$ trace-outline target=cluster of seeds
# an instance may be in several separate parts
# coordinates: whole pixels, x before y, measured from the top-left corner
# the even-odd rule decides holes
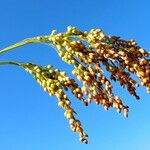
[[[75,80],[68,77],[65,72],[61,72],[61,71],[57,69],[53,70],[51,65],[45,66],[46,67],[41,66],[38,66],[34,64],[28,63],[22,65],[25,70],[34,76],[34,77],[37,81],[43,88],[46,92],[48,92],[50,96],[56,95],[55,96],[57,97],[58,101],[58,106],[64,109],[65,111],[64,115],[69,121],[70,127],[73,132],[79,132],[80,140],[81,141],[86,144],[87,144],[88,141],[86,139],[87,135],[84,131],[79,120],[75,118],[74,114],[77,114],[71,106],[71,101],[70,101],[65,93],[69,88],[75,96],[80,99],[82,99],[82,92],[77,83],[75,83]]]
[[[128,106],[123,103],[121,98],[115,95],[113,91],[112,80],[119,82],[122,88],[126,88],[128,92],[132,95],[137,99],[140,99],[136,92],[137,87],[141,85],[146,87],[147,93],[150,93],[150,53],[143,49],[133,40],[123,40],[116,36],[109,36],[105,35],[103,31],[99,29],[93,29],[88,32],[83,32],[74,28],[76,27],[69,26],[66,32],[57,34],[55,29],[51,34],[47,36],[41,36],[25,40],[4,49],[0,50],[0,54],[7,51],[17,47],[22,46],[26,44],[40,42],[51,46],[55,48],[62,60],[69,64],[72,64],[74,68],[72,72],[82,84],[80,88],[75,80],[68,77],[65,72],[61,72],[61,71],[57,69],[53,70],[51,65],[45,66],[38,66],[34,64],[28,63],[21,65],[24,69],[34,76],[37,81],[44,89],[47,92],[52,96],[55,95],[58,100],[58,105],[65,110],[64,116],[69,119],[69,123],[71,128],[73,132],[79,132],[80,141],[87,144],[87,140],[86,139],[87,135],[82,129],[80,121],[73,116],[77,113],[71,107],[71,102],[67,97],[66,93],[69,89],[73,94],[77,98],[83,102],[86,106],[93,101],[98,105],[102,105],[107,111],[111,107],[115,108],[119,114],[120,113],[123,112],[124,116],[128,118]],[[137,76],[140,80],[137,82],[132,75]],[[104,68],[108,73],[108,74],[105,74]],[[110,77],[105,77],[107,75]]]
[[[123,88],[127,87],[126,88],[131,95],[135,96],[136,99],[140,99],[136,92],[136,88],[140,84],[131,77],[131,73],[137,75],[141,80],[141,84],[147,87],[147,92],[150,93],[150,61],[148,58],[150,54],[137,45],[134,40],[125,41],[120,39],[120,37],[112,36],[106,36],[101,29],[93,29],[88,32],[83,32],[78,30],[74,27],[69,26],[66,33],[61,33],[57,34],[53,32],[48,39],[51,44],[56,48],[58,53],[62,60],[70,64],[74,65],[74,70],[71,72],[78,77],[76,78],[83,83],[81,90],[83,94],[80,98],[80,95],[78,98],[83,100],[83,101],[87,106],[93,99],[96,104],[102,104],[107,111],[110,107],[114,107],[119,113],[123,110],[125,118],[128,116],[128,106],[124,104],[119,96],[115,96],[113,92],[113,87],[111,83],[111,80],[118,81]],[[110,74],[110,80],[106,76],[101,68],[102,64]],[[82,99],[85,97],[86,101]]]

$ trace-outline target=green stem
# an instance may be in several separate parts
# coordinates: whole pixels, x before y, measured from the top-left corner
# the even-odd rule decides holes
[[[48,36],[40,36],[42,37],[37,37],[26,39],[15,44],[5,48],[1,50],[0,49],[0,54],[1,54],[8,51],[13,49],[19,47],[29,44],[34,43],[43,43],[41,42],[46,43],[48,43]]]
[[[22,66],[24,64],[18,63],[20,62],[8,61],[3,61],[5,62],[0,62],[0,65],[13,65]]]

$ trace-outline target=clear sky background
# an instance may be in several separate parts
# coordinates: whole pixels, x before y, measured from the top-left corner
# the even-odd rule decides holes
[[[67,121],[63,115],[64,111],[57,106],[57,99],[54,97],[49,97],[30,75],[20,68],[12,66],[0,66],[0,150],[73,150],[77,149],[88,150],[94,149],[95,150],[150,150],[150,117],[148,117],[150,113],[150,95],[146,94],[145,87],[138,88],[138,92],[141,96],[141,101],[137,101],[115,84],[116,94],[120,94],[126,104],[130,106],[129,118],[125,119],[122,114],[117,114],[115,110],[111,110],[107,112],[100,106],[96,106],[92,104],[88,107],[84,107],[77,99],[70,95],[73,102],[73,106],[78,113],[78,117],[82,122],[84,129],[89,135],[89,145],[84,145],[78,141],[78,134],[71,132]],[[65,31],[68,25],[76,26],[80,30],[89,30],[92,28],[100,28],[104,30],[107,35],[116,35],[120,36],[124,39],[134,39],[145,49],[150,50],[150,4],[149,0],[73,0],[27,0],[23,1],[17,0],[0,0],[0,49],[21,40],[25,38],[41,35],[49,34],[52,29],[57,29],[61,32]],[[60,69],[66,71],[71,71],[72,67],[61,61],[61,60],[53,49],[44,45],[35,44],[25,46],[1,55],[0,56],[0,61],[4,60],[31,61],[35,63],[44,65],[51,64]]]

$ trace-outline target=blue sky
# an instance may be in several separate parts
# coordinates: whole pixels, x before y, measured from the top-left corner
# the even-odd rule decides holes
[[[63,110],[57,107],[57,99],[48,95],[42,89],[32,78],[33,77],[21,69],[13,66],[0,66],[0,150],[70,150],[76,149],[89,150],[93,149],[114,150],[150,150],[150,117],[148,117],[150,113],[150,96],[146,92],[145,88],[141,87],[138,91],[141,97],[141,101],[137,101],[115,84],[116,93],[121,95],[124,100],[130,107],[129,119],[125,119],[122,115],[118,114],[113,109],[107,112],[101,107],[93,104],[86,108],[72,96],[70,94],[74,107],[78,113],[78,117],[82,122],[84,128],[89,135],[89,144],[85,145],[79,142],[77,134],[72,133],[68,125],[68,121],[63,117]],[[0,0],[0,49],[25,38],[41,35],[49,34],[51,30],[56,29],[61,32],[65,31],[67,26],[71,25],[83,30],[89,30],[92,28],[100,28],[104,30],[107,35],[116,35],[120,36],[124,39],[134,39],[144,48],[150,50],[149,38],[150,32],[150,7],[150,2],[147,0],[103,0],[77,0],[73,1],[69,0],[28,0],[24,1],[14,0]],[[31,61],[35,63],[44,65],[51,64],[60,69],[66,71],[71,71],[72,67],[62,62],[54,50],[44,45],[37,44],[33,45],[28,45],[0,55],[0,61],[4,60]]]

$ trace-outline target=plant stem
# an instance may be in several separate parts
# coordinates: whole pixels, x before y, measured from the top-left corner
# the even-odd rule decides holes
[[[17,62],[11,61],[3,61],[5,62],[0,62],[0,65],[13,65],[22,66],[22,64]]]
[[[41,40],[40,37],[37,37],[26,39],[15,44],[7,47],[1,50],[0,49],[0,54],[1,54],[8,51],[13,49],[19,47],[29,44],[34,43],[41,43],[42,42],[47,43],[48,37],[49,36],[42,36]]]

